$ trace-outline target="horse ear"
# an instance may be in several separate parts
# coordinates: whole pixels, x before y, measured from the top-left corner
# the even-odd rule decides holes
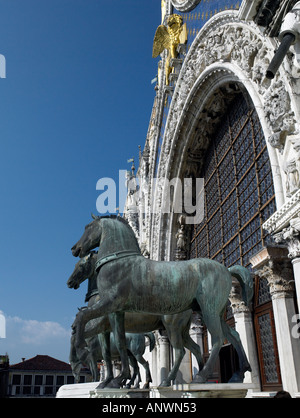
[[[94,219],[95,220],[100,219],[99,216],[97,216],[92,213],[91,215],[93,220]]]

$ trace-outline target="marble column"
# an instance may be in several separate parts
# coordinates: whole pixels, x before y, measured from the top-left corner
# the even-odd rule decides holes
[[[260,378],[259,367],[256,349],[255,335],[251,311],[249,307],[243,302],[241,286],[235,278],[233,281],[233,286],[229,297],[231,304],[231,306],[235,321],[235,328],[239,335],[245,352],[247,356],[249,362],[251,366],[252,372],[246,372],[245,376],[244,383],[255,383],[257,386],[257,390],[260,390]]]
[[[158,371],[160,374],[160,376],[158,376],[159,383],[166,379],[170,371],[170,345],[169,340],[165,332],[164,331],[160,332],[159,331],[158,340]]]
[[[159,353],[158,346],[158,342],[159,332],[157,331],[154,332],[155,340],[155,346],[152,352],[150,353],[149,354],[150,358],[152,381],[152,385],[155,386],[160,386],[158,385],[162,382],[159,381],[160,375],[159,377],[158,360],[158,351]]]
[[[200,348],[203,356],[203,326],[200,318],[198,314],[197,313],[193,313],[192,318],[192,322],[190,330],[190,335],[192,339],[197,343]],[[194,377],[199,371],[198,364],[193,354],[191,356],[191,369],[192,377]]]
[[[288,257],[288,252],[286,248],[274,247],[263,248],[263,250],[251,259],[251,263],[259,277],[267,279],[269,285],[273,308],[279,359],[283,388],[293,394],[299,392],[300,388],[300,340],[293,337],[293,328],[294,326],[293,319],[295,315],[294,292],[294,278],[291,263]]]

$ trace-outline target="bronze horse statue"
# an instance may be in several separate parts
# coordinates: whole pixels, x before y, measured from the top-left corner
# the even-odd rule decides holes
[[[200,348],[191,338],[189,332],[190,328],[192,311],[190,310],[185,312],[173,315],[158,315],[135,313],[125,313],[125,330],[130,333],[147,333],[156,330],[162,331],[166,330],[171,343],[175,352],[175,360],[174,365],[166,378],[161,382],[161,386],[169,386],[175,378],[185,352],[184,347],[188,349],[195,355],[199,369],[202,365],[202,358]],[[100,298],[98,293],[97,280],[98,273],[95,268],[98,256],[96,252],[92,251],[86,256],[80,259],[76,264],[73,272],[67,282],[69,288],[78,289],[81,283],[88,279],[88,291],[85,302],[88,302],[88,307],[93,306]],[[108,334],[112,329],[109,320],[109,316],[99,317],[88,322],[84,331],[84,340],[86,341],[101,333],[101,347],[104,360],[107,366],[107,375],[105,380],[101,383],[100,388],[108,386],[113,378],[113,372],[112,368]],[[93,365],[93,356],[89,349],[76,350],[75,343],[75,337],[72,336],[72,352],[73,363],[80,361],[85,364],[89,364]],[[148,387],[151,380],[151,376],[148,363],[140,362],[146,370],[146,380],[145,387]]]
[[[89,320],[108,314],[122,362],[121,374],[112,381],[120,388],[124,379],[129,379],[130,373],[125,338],[125,326],[124,322],[125,312],[136,312],[167,315],[177,314],[191,309],[199,313],[212,338],[212,351],[206,364],[202,366],[193,380],[196,383],[204,383],[212,370],[220,350],[225,339],[232,343],[237,351],[239,358],[239,370],[233,376],[231,381],[238,382],[243,381],[244,373],[251,370],[250,366],[240,340],[238,333],[225,323],[224,314],[232,285],[232,276],[236,277],[241,285],[244,302],[248,305],[253,297],[253,282],[250,272],[242,266],[235,266],[228,269],[218,262],[202,258],[177,262],[154,261],[143,257],[136,238],[131,228],[123,218],[114,216],[94,217],[93,221],[85,227],[85,231],[80,239],[72,248],[73,256],[85,257],[94,248],[99,247],[96,269],[98,271],[97,282],[100,299],[95,305],[78,313],[73,325],[76,335],[76,348],[80,350],[84,349],[82,342],[85,326]]]
[[[126,333],[126,346],[127,346],[129,362],[133,369],[133,374],[130,380],[126,385],[126,388],[131,388],[138,376],[138,379],[134,387],[136,390],[139,386],[141,379],[138,363],[142,364],[146,372],[146,381],[143,388],[148,389],[152,380],[148,363],[143,357],[146,348],[145,337],[149,338],[150,345],[149,348],[150,352],[155,348],[155,338],[153,333],[137,334]],[[97,363],[103,359],[102,349],[104,334],[99,334],[93,337],[92,337],[87,340],[87,346],[90,354],[87,358],[87,365],[91,372],[93,382],[98,382],[100,377]],[[75,343],[75,337],[74,333],[71,337],[71,343],[69,360],[76,383],[79,383],[79,378],[82,365],[82,361],[78,358]],[[119,360],[119,353],[116,347],[113,334],[109,332],[110,342],[110,359]],[[113,380],[113,373],[110,360],[107,364],[107,375],[105,380],[109,379]]]
[[[73,333],[71,339],[70,362],[74,376],[77,376],[81,363],[87,364],[92,374],[93,381],[96,382],[99,376],[97,361],[105,360],[107,371],[105,382],[110,382],[113,378],[112,358],[119,359],[119,353],[115,344],[114,336],[110,331],[110,325],[106,329],[103,320],[100,327],[99,321],[96,320],[95,327],[89,330],[90,337],[86,337],[86,341],[89,354],[82,360],[78,357],[75,345],[75,338]],[[155,346],[155,338],[152,332],[142,334],[134,333],[126,333],[126,345],[128,352],[130,365],[133,367],[133,375],[128,383],[126,383],[126,387],[130,388],[134,382],[137,375],[139,379],[137,385],[141,382],[138,364],[139,363],[144,367],[146,378],[144,389],[149,388],[152,379],[148,362],[144,359],[143,355],[145,351],[145,337],[149,338],[149,348],[151,353]],[[97,284],[97,273],[95,270],[95,264],[97,260],[97,253],[92,251],[89,255],[81,259],[76,263],[75,268],[67,283],[69,288],[78,289],[81,283],[88,278],[88,291],[85,300],[88,304],[88,307],[93,306],[99,299]],[[92,332],[98,329],[99,333]],[[90,326],[94,325],[91,322]]]

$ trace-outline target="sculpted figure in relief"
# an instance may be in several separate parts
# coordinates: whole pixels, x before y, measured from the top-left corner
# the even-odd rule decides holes
[[[286,189],[287,197],[291,197],[298,189],[299,191],[300,183],[299,173],[298,169],[296,159],[292,159],[285,164],[284,169],[285,172],[287,177],[286,178]]]

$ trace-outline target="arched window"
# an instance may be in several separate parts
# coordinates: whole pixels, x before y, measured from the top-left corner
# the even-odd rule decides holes
[[[204,179],[205,195],[205,217],[202,223],[193,227],[190,252],[190,258],[205,257],[221,262],[228,267],[237,264],[249,266],[249,259],[263,247],[268,242],[268,238],[262,229],[262,225],[276,210],[273,182],[266,142],[258,116],[253,106],[249,104],[242,93],[234,99],[211,140],[200,175]]]
[[[190,252],[190,258],[205,257],[216,260],[228,267],[239,264],[250,268],[250,258],[268,244],[270,237],[262,230],[262,225],[276,210],[275,196],[271,168],[265,139],[257,113],[251,102],[241,92],[231,103],[215,132],[205,156],[203,165],[199,176],[204,178],[205,216],[201,224],[193,226],[192,230]],[[257,344],[262,386],[263,390],[280,389],[281,382],[272,305],[268,287],[256,277],[255,284],[254,313],[254,324]],[[233,356],[233,349],[229,350],[228,346],[224,346],[220,353],[219,368],[219,378],[222,378],[225,369],[234,367],[234,362],[229,358]],[[227,322],[234,327],[234,321],[227,315]],[[204,345],[204,355],[207,354]]]

